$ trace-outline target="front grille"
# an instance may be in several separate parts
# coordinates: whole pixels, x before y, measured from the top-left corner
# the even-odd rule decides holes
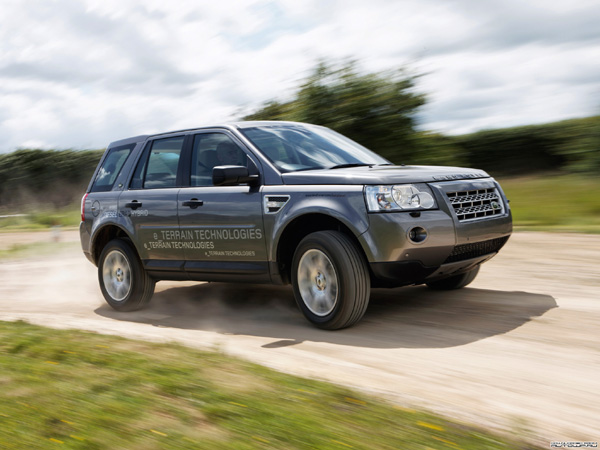
[[[448,192],[447,195],[454,210],[460,222],[482,219],[491,216],[503,214],[503,208],[499,193],[495,187],[490,188],[455,192]]]
[[[497,252],[503,247],[510,236],[505,236],[505,237],[493,239],[485,241],[473,243],[463,244],[455,246],[448,258],[444,262],[443,264],[461,261]]]

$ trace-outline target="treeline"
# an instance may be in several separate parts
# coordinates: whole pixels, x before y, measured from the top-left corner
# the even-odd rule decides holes
[[[257,110],[244,116],[244,120],[282,120],[299,121],[323,125],[338,131],[396,163],[454,165],[481,168],[495,175],[514,175],[551,171],[583,172],[593,174],[600,173],[600,116],[569,120],[549,124],[490,130],[459,136],[446,136],[438,133],[417,131],[415,127],[415,117],[418,110],[426,102],[426,97],[416,91],[417,78],[401,71],[369,74],[361,74],[354,63],[333,66],[321,63],[299,86],[293,98],[287,102],[269,101]]]
[[[508,176],[549,172],[600,174],[600,115],[588,118],[567,120],[548,124],[491,130],[458,136],[448,136],[424,132],[414,132],[401,137],[390,137],[390,140],[404,140],[403,148],[397,150],[385,145],[380,148],[371,145],[359,135],[355,139],[397,163],[453,165],[481,168],[496,176]],[[80,199],[104,150],[51,150],[23,149],[7,154],[0,154],[0,210],[22,210],[23,204],[59,208],[75,203]]]
[[[0,155],[0,209],[15,211],[20,211],[32,205],[50,209],[62,208],[77,202],[83,194],[104,150],[54,150],[22,149],[14,152]]]
[[[550,171],[558,171],[572,173],[600,174],[600,115],[586,118],[568,120],[546,124],[491,130],[450,138],[451,142],[460,150],[469,165],[481,168],[495,174],[516,175]]]
[[[419,108],[425,104],[426,97],[416,91],[416,78],[402,71],[370,74],[359,73],[353,63],[339,66],[318,65],[312,74],[300,84],[294,97],[288,102],[270,101],[257,110],[244,116],[245,120],[288,120],[320,124],[338,131],[396,163],[466,166],[483,169],[495,176],[507,176],[551,172],[582,173],[596,175],[600,174],[600,116],[562,121],[548,124],[489,130],[461,136],[449,136],[416,130],[415,116]],[[0,155],[0,210],[23,210],[23,204],[59,208],[78,202],[102,154],[102,150],[45,150],[27,149]]]

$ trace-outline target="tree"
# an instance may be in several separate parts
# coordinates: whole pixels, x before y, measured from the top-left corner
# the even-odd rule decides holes
[[[321,62],[299,88],[293,100],[283,103],[272,100],[266,103],[258,110],[245,116],[243,120],[288,120],[312,123],[329,127],[351,138],[394,162],[413,162],[417,160],[414,155],[415,119],[416,110],[425,103],[425,96],[414,91],[416,77],[408,75],[403,71],[363,74],[359,74],[355,62],[338,65],[331,65]]]

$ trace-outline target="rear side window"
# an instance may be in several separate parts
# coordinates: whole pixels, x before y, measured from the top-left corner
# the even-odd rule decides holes
[[[184,141],[184,136],[179,137],[163,139],[153,141],[151,145],[150,151],[145,153],[140,160],[129,188],[136,189],[144,188],[148,189],[176,187],[179,161]]]
[[[112,190],[114,184],[124,164],[135,145],[135,144],[125,146],[117,147],[110,149],[97,174],[91,189],[91,192],[103,192]]]

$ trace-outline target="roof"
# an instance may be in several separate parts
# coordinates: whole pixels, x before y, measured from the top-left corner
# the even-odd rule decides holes
[[[202,126],[195,128],[183,129],[151,134],[141,135],[112,142],[109,147],[112,147],[145,141],[147,138],[184,132],[198,131],[217,128],[238,129],[251,128],[249,127],[284,125],[290,126],[297,125],[311,125],[306,123],[286,121],[238,121],[236,122],[225,122]]]

